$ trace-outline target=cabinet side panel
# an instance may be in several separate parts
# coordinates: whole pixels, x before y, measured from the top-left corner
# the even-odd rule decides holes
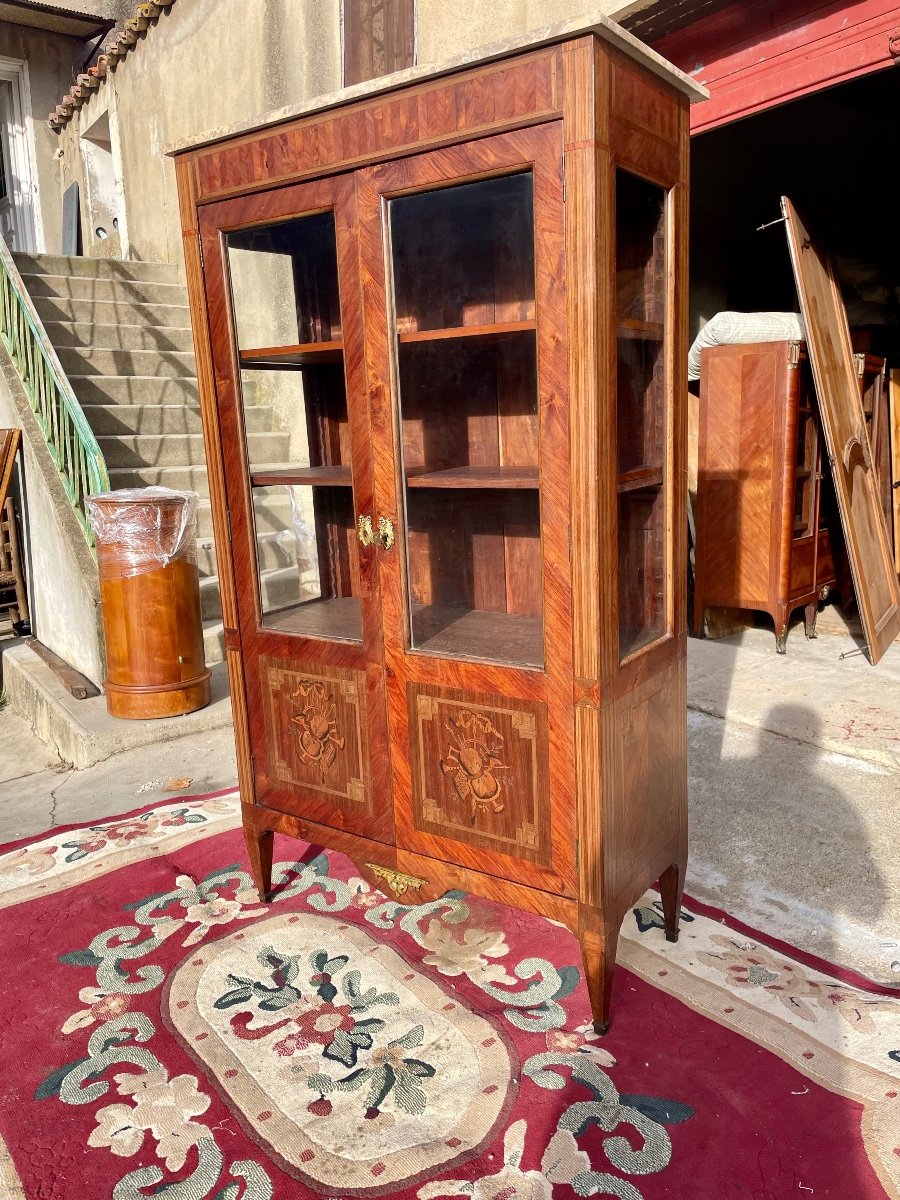
[[[620,918],[627,909],[662,872],[685,854],[687,830],[686,666],[684,657],[677,657],[664,669],[656,671],[645,683],[622,695],[602,711],[602,763],[604,827],[604,904]]]
[[[228,525],[222,450],[217,413],[216,395],[197,217],[196,165],[193,156],[177,159],[176,166],[183,245],[200,402],[201,414],[225,638],[225,655],[231,695],[238,780],[243,803],[254,803],[255,794],[250,747],[244,674],[239,640],[230,531]]]

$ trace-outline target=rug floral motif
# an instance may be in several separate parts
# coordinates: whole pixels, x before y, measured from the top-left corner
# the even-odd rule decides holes
[[[348,859],[281,838],[272,903],[261,905],[245,865],[236,794],[176,801],[110,822],[56,832],[0,852],[2,996],[0,1027],[0,1200],[111,1196],[116,1200],[260,1200],[314,1196],[502,1200],[600,1195],[630,1200],[830,1196],[843,1200],[899,1195],[896,1091],[899,1001],[833,980],[732,932],[708,916],[686,912],[681,943],[665,944],[658,907],[649,895],[626,920],[611,1031],[602,1041],[592,1034],[577,942],[552,922],[455,893],[416,908],[387,899],[360,879]]]

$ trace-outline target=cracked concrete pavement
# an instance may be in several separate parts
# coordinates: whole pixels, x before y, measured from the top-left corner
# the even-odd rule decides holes
[[[180,794],[198,794],[235,786],[236,774],[233,734],[230,726],[183,736],[166,744],[143,747],[115,757],[83,771],[73,771],[35,737],[25,720],[4,708],[0,712],[0,844],[47,831],[58,826],[104,819],[146,805],[158,799],[170,799]],[[184,787],[171,791],[165,787],[170,781],[191,780]]]

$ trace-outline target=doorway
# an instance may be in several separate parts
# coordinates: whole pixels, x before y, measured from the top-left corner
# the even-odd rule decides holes
[[[34,252],[42,248],[42,233],[35,202],[37,192],[33,148],[25,114],[30,113],[30,96],[26,63],[0,57],[0,232],[11,250]]]

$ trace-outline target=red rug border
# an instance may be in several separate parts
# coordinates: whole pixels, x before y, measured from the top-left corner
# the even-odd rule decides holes
[[[900,998],[900,985],[879,983],[856,971],[804,950],[772,935],[759,930],[721,909],[685,894],[682,898],[682,904],[687,910],[715,921],[740,934],[764,945],[812,969],[833,977],[840,982],[872,994]],[[5,854],[55,835],[131,819],[163,806],[217,798],[239,792],[236,784],[211,792],[161,798],[118,815],[97,820],[60,825],[41,833],[0,845],[0,854]]]

